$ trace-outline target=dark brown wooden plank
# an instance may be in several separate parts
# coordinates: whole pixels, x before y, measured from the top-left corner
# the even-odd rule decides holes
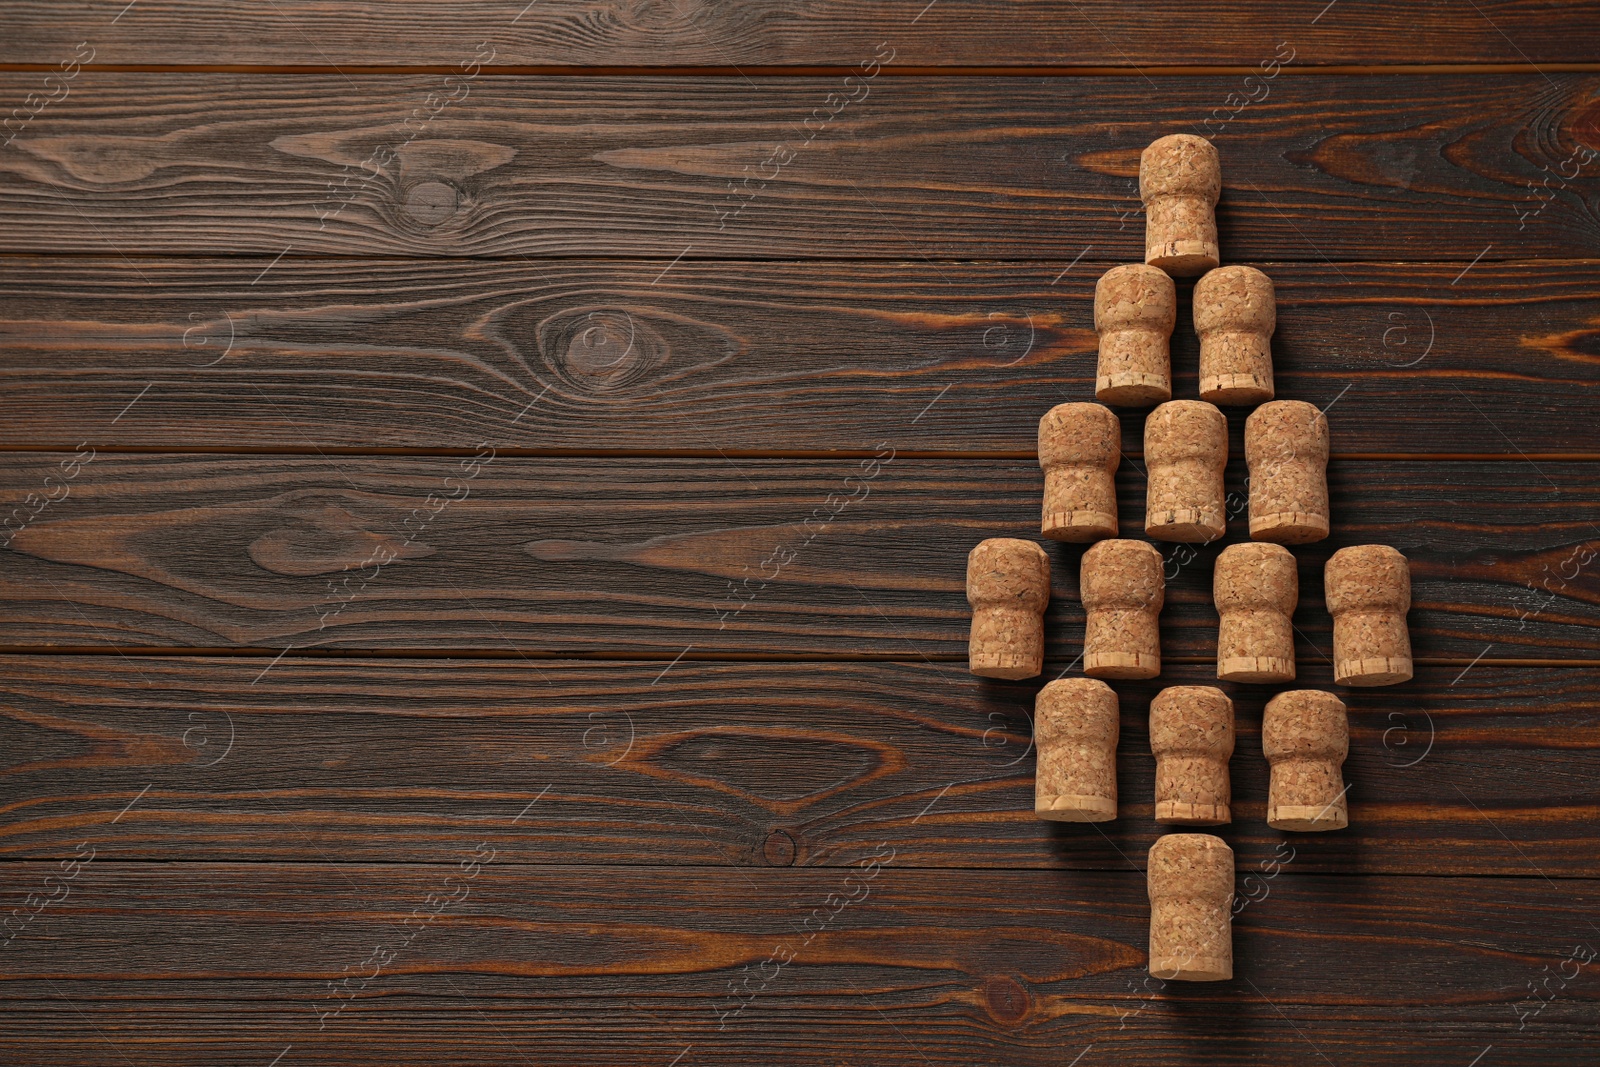
[[[964,587],[966,553],[986,536],[1037,537],[1042,474],[1033,460],[893,459],[891,444],[878,460],[591,459],[243,456],[151,456],[15,453],[0,473],[0,514],[18,515],[0,563],[0,644],[15,646],[263,647],[619,653],[965,657],[969,619]],[[1600,651],[1600,612],[1595,595],[1597,485],[1590,464],[1513,461],[1478,464],[1348,459],[1330,470],[1336,536],[1301,550],[1300,662],[1325,661],[1331,624],[1321,602],[1322,563],[1343,544],[1390,543],[1409,555],[1413,574],[1412,636],[1417,657],[1465,663],[1475,657],[1593,660]],[[1221,547],[1167,547],[1171,580],[1161,623],[1168,657],[1215,655],[1210,563]],[[1053,545],[1055,593],[1047,615],[1047,648],[1063,667],[1076,655],[1083,620],[1075,589],[1081,546]],[[1143,465],[1130,459],[1119,472],[1123,528],[1139,535],[1143,522]],[[1242,461],[1231,468],[1235,540],[1245,537]]]
[[[1446,260],[1593,255],[1600,224],[1585,203],[1600,145],[1600,78],[1587,75],[1281,76],[1267,97],[1218,126],[1213,114],[1243,89],[1240,76],[1165,79],[1158,91],[1139,78],[882,78],[841,90],[841,78],[713,79],[484,78],[452,89],[441,76],[374,77],[97,73],[62,102],[39,113],[0,157],[0,251],[209,254],[589,255],[706,256],[881,258],[1041,258],[1065,264],[1088,249],[1122,260],[1139,253],[1141,226],[1117,227],[1136,207],[1137,153],[1157,135],[1186,130],[1215,133],[1225,171],[1220,237],[1229,260]],[[0,95],[19,99],[38,88],[40,73],[0,75]]]
[[[1039,684],[982,683],[951,663],[613,663],[453,660],[327,660],[288,656],[278,660],[44,656],[0,658],[0,856],[64,858],[84,843],[103,860],[444,862],[486,840],[506,862],[764,866],[836,866],[887,839],[904,866],[1126,870],[1155,840],[1146,709],[1161,685],[1214,684],[1214,671],[1199,665],[1169,667],[1159,682],[1118,684],[1124,720],[1119,750],[1121,818],[1102,826],[1063,826],[1034,819],[1030,709]],[[1290,855],[1293,873],[1597,876],[1600,782],[1588,771],[1600,742],[1596,670],[1426,666],[1413,684],[1344,694],[1352,719],[1348,831],[1314,835],[1283,834],[1264,827],[1267,772],[1258,737],[1262,706],[1276,688],[1233,685],[1239,735],[1232,770],[1235,823],[1218,831],[1237,851],[1242,872]],[[1327,686],[1327,670],[1316,670],[1303,684]]]
[[[668,67],[681,66],[758,68],[858,64],[881,38],[893,43],[899,65],[1000,67],[1089,65],[1128,68],[1183,64],[1256,64],[1290,41],[1296,65],[1594,62],[1585,42],[1596,28],[1592,10],[1551,0],[1484,0],[1474,5],[1399,7],[1376,0],[1341,0],[1334,6],[1241,0],[1197,14],[1162,4],[1086,0],[1068,5],[987,0],[896,0],[864,8],[837,0],[794,0],[781,4],[743,2],[651,7],[615,2],[573,6],[459,0],[443,6],[378,2],[281,6],[269,0],[189,0],[143,5],[122,16],[116,6],[73,0],[63,3],[24,2],[11,5],[0,62],[56,63],[89,37],[98,63],[355,67],[418,65],[455,67],[490,41],[488,66]]]
[[[144,261],[56,259],[0,259],[0,445],[71,448],[83,442],[170,449],[469,448],[486,439],[508,449],[870,452],[885,438],[901,451],[1033,452],[1039,415],[1055,400],[1090,398],[1095,370],[1093,283],[1112,263],[1090,256],[1063,274],[1063,264],[680,262],[663,276],[664,263],[593,260],[540,263],[341,261]],[[1277,286],[1280,321],[1274,340],[1279,396],[1337,405],[1333,421],[1337,453],[1600,453],[1600,424],[1593,419],[1600,369],[1600,262],[1480,263],[1464,274],[1456,264],[1263,264]],[[1178,396],[1194,396],[1197,354],[1185,284],[1174,352]],[[1140,414],[1127,413],[1124,451],[1142,452]]]
[[[1375,1064],[1467,1063],[1491,1044],[1500,1063],[1589,1064],[1600,1012],[1591,965],[1563,964],[1572,950],[1593,956],[1593,881],[1554,887],[1540,879],[1419,879],[1281,875],[1234,920],[1235,980],[1214,984],[1145,982],[1148,906],[1142,873],[904,871],[885,846],[845,884],[842,871],[690,871],[643,867],[515,868],[496,862],[413,867],[380,865],[124,865],[95,858],[6,949],[0,1035],[27,1062],[231,1063],[446,1062],[470,1046],[470,1063],[816,1063],[819,1048],[847,1063],[1053,1065],[1080,1062],[1266,1064],[1318,1062]],[[57,864],[0,864],[0,887],[14,900],[60,874]],[[1548,975],[1551,1001],[1519,1031],[1518,1003]],[[729,989],[752,991],[739,1014]]]

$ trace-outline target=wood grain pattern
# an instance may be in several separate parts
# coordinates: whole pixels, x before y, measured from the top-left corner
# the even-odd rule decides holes
[[[1255,64],[1286,39],[1295,45],[1298,64],[1554,63],[1594,61],[1584,42],[1593,20],[1580,6],[1544,0],[1484,0],[1473,7],[1424,7],[1402,10],[1379,0],[1341,0],[1336,9],[1319,15],[1320,5],[1283,5],[1260,0],[1236,0],[1205,18],[1167,4],[1086,0],[1065,6],[1037,0],[1006,4],[988,0],[900,0],[874,4],[870,13],[837,0],[791,0],[782,4],[736,3],[521,5],[462,0],[443,6],[364,0],[355,3],[278,5],[270,0],[190,0],[142,5],[137,18],[118,17],[116,8],[81,0],[60,3],[22,2],[7,6],[11,32],[0,46],[0,62],[54,63],[87,36],[95,42],[97,62],[106,64],[330,66],[455,66],[485,38],[497,48],[489,66],[672,67],[756,68],[854,65],[879,38],[893,41],[903,65],[988,67],[1088,65],[1128,69],[1177,64]]]
[[[1591,1064],[1600,988],[1570,957],[1600,948],[1600,715],[1600,458],[1596,12],[1551,0],[1191,5],[1030,0],[497,3],[23,0],[5,6],[0,98],[36,112],[0,154],[0,740],[0,1061],[33,1064],[625,1064],[1432,1065]],[[1390,689],[1342,692],[1351,709],[1348,831],[1290,836],[1266,828],[1261,706],[1279,687],[1229,686],[1239,712],[1229,841],[1240,862],[1236,981],[1189,987],[1146,978],[1144,857],[1155,837],[1146,708],[1160,686],[1213,679],[1212,549],[1170,547],[1162,678],[1121,685],[1120,819],[1099,828],[1033,818],[1031,704],[1041,682],[987,683],[965,674],[964,554],[982,536],[1038,536],[1035,424],[1048,405],[1090,395],[1094,278],[1142,253],[1137,152],[1172,131],[1213,135],[1225,161],[1221,246],[1277,281],[1279,395],[1333,407],[1335,538],[1300,550],[1299,686],[1332,686],[1321,565],[1342,544],[1390,542],[1412,558],[1417,679]],[[1081,636],[1076,547],[1054,546],[1047,678],[1072,669]],[[1128,415],[1119,485],[1125,531],[1142,526],[1141,414]],[[1195,391],[1186,284],[1176,350],[1178,396]]]
[[[1039,683],[982,683],[951,663],[590,663],[566,661],[309,659],[290,655],[278,661],[105,656],[0,658],[0,857],[65,858],[84,841],[102,861],[447,862],[484,840],[509,864],[585,863],[765,867],[842,865],[887,839],[904,867],[1124,870],[1142,858],[1159,831],[1151,819],[1154,767],[1146,729],[1149,700],[1166,684],[1215,684],[1212,667],[1171,666],[1157,682],[1121,684],[1120,819],[1102,826],[1063,826],[1034,819],[1031,708]],[[1293,852],[1292,872],[1596,877],[1600,784],[1586,769],[1599,745],[1595,670],[1425,666],[1412,684],[1343,694],[1351,710],[1350,830],[1322,835],[1282,834],[1264,827],[1267,772],[1258,737],[1262,706],[1279,687],[1233,686],[1239,738],[1232,766],[1235,823],[1217,830],[1235,849],[1241,874]],[[1326,669],[1303,684],[1327,686]]]
[[[67,99],[39,114],[0,158],[0,250],[38,252],[517,256],[628,255],[858,258],[1044,258],[1064,264],[1089,249],[1122,260],[1137,255],[1140,227],[1116,228],[1136,205],[1137,153],[1156,136],[1182,130],[1216,134],[1227,188],[1219,214],[1222,246],[1231,260],[1468,260],[1593,255],[1600,224],[1585,197],[1584,159],[1600,149],[1600,79],[1590,75],[1279,77],[1261,102],[1213,118],[1245,89],[1231,78],[1168,78],[1157,95],[1139,78],[887,78],[847,85],[840,79],[687,79],[485,78],[449,85],[443,77],[366,77],[93,73]],[[0,96],[19,99],[38,88],[39,73],[0,74]]]
[[[0,474],[0,508],[38,514],[0,551],[0,645],[247,647],[619,653],[965,657],[970,615],[964,592],[965,559],[972,546],[989,535],[1037,538],[1042,474],[1033,460],[893,460],[886,461],[318,457],[98,455],[67,478],[73,455],[15,453]],[[1418,658],[1594,660],[1600,648],[1596,586],[1595,480],[1586,464],[1511,462],[1474,464],[1349,460],[1329,472],[1336,535],[1300,551],[1299,661],[1308,666],[1330,655],[1330,623],[1321,601],[1322,563],[1346,544],[1391,543],[1412,560],[1414,650]],[[1220,547],[1169,547],[1162,639],[1166,657],[1214,657],[1216,620],[1209,567]],[[1075,584],[1082,547],[1053,544],[1054,592],[1047,616],[1047,652],[1061,669],[1076,656],[1083,631]],[[1118,474],[1123,527],[1138,534],[1143,524],[1143,467],[1130,459]],[[1243,462],[1233,462],[1227,484],[1238,500],[1230,539],[1244,540]]]
[[[0,446],[71,448],[86,440],[159,450],[470,448],[487,438],[501,448],[553,450],[868,452],[886,438],[900,451],[1033,453],[1038,417],[1055,400],[1089,398],[1095,373],[1093,284],[1112,263],[1095,254],[1063,273],[1064,264],[678,262],[585,260],[528,262],[143,260],[134,276],[124,260],[0,259]],[[1590,418],[1600,384],[1600,264],[1589,260],[1474,265],[1267,263],[1280,308],[1274,350],[1279,396],[1338,405],[1333,425],[1338,453],[1600,454],[1600,422]],[[1197,353],[1185,285],[1173,349],[1177,395],[1194,396]],[[1140,414],[1125,417],[1124,453],[1142,453]]]
[[[820,1062],[915,1064],[1064,1064],[1090,1044],[1103,1063],[1172,1064],[1175,1050],[1219,1064],[1312,1062],[1412,1065],[1420,1054],[1463,1065],[1490,1043],[1505,1062],[1586,1063],[1600,1011],[1591,975],[1581,971],[1519,1032],[1518,1002],[1575,947],[1598,939],[1573,909],[1595,899],[1597,883],[1491,879],[1420,879],[1281,875],[1234,920],[1236,979],[1210,985],[1144,983],[1148,910],[1142,873],[899,870],[897,857],[844,883],[841,871],[690,871],[643,867],[520,868],[452,859],[448,866],[290,865],[126,865],[95,859],[6,951],[0,1034],[26,1062],[232,1063],[421,1062],[630,1064]],[[57,864],[0,864],[7,897],[35,890]],[[751,997],[736,1015],[730,988]]]

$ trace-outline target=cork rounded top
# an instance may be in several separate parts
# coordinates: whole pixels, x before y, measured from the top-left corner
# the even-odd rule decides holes
[[[1159,612],[1164,602],[1163,562],[1159,551],[1147,542],[1125,539],[1110,539],[1097,542],[1083,554],[1080,569],[1080,599],[1086,609],[1119,608]]]
[[[1278,544],[1255,542],[1230,545],[1219,554],[1214,567],[1214,601],[1219,612],[1249,609],[1271,609],[1292,616],[1298,601],[1297,561],[1289,550]]]
[[[1262,743],[1264,755],[1270,762],[1285,759],[1312,759],[1342,762],[1348,754],[1349,729],[1346,705],[1333,694],[1315,690],[1294,690],[1278,694],[1265,707],[1262,723]]]
[[[1153,754],[1158,756],[1180,753],[1205,755],[1224,760],[1230,757],[1235,747],[1234,710],[1231,700],[1222,690],[1208,686],[1173,686],[1162,690],[1151,702],[1149,718],[1150,743]]]
[[[1251,467],[1296,458],[1326,465],[1330,451],[1329,420],[1313,405],[1302,401],[1278,400],[1262,404],[1246,419],[1244,441],[1247,462]]]
[[[967,598],[972,606],[1024,606],[1041,611],[1048,601],[1050,577],[1049,560],[1044,550],[1033,542],[1019,539],[993,538],[982,542],[969,552],[967,572]]]
[[[1400,552],[1390,546],[1364,545],[1344,548],[1333,554],[1326,563],[1324,576],[1325,596],[1328,610],[1335,615],[1348,611],[1389,611],[1404,613],[1410,608],[1410,583],[1408,562]]]
[[[1171,277],[1159,268],[1140,263],[1117,266],[1103,274],[1096,284],[1094,303],[1094,322],[1097,333],[1121,329],[1142,328],[1170,335],[1175,326],[1177,305],[1175,287]]]
[[[1194,400],[1172,400],[1157,406],[1147,417],[1144,430],[1144,446],[1147,464],[1159,465],[1187,459],[1197,459],[1209,466],[1219,466],[1226,463],[1228,448],[1227,419],[1217,407],[1207,402]]]
[[[1036,743],[1042,747],[1059,742],[1074,742],[1114,748],[1119,736],[1120,717],[1117,694],[1108,684],[1091,678],[1070,678],[1053,681],[1044,687],[1036,697],[1034,730]]]
[[[1159,138],[1142,151],[1140,161],[1140,195],[1144,202],[1163,196],[1193,196],[1215,205],[1220,196],[1221,186],[1220,158],[1214,144],[1202,137],[1185,134],[1175,134]]]
[[[1109,408],[1097,403],[1078,402],[1060,404],[1049,410],[1040,420],[1038,432],[1038,449],[1040,466],[1044,468],[1071,465],[1088,465],[1115,471],[1121,452],[1120,422]]]
[[[1218,837],[1208,834],[1167,834],[1157,839],[1148,853],[1148,895],[1152,902],[1165,898],[1227,899],[1232,897],[1234,882],[1234,857],[1231,849]]]
[[[1269,277],[1255,268],[1239,265],[1229,265],[1209,271],[1196,284],[1193,296],[1194,327],[1201,336],[1216,330],[1233,330],[1270,334],[1275,328],[1275,289]]]

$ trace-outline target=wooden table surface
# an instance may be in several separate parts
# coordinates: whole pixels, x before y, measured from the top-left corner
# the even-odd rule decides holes
[[[1028,0],[297,3],[281,0],[0,3],[0,294],[0,848],[0,1060],[10,1065],[617,1064],[637,1065],[1594,1064],[1600,1052],[1600,418],[1600,9],[1556,0],[1235,0],[1223,5]],[[1145,853],[1155,837],[1146,709],[1157,688],[1214,676],[1213,546],[1168,556],[1162,678],[1122,685],[1121,818],[1101,827],[1036,821],[1029,711],[1040,682],[986,683],[965,673],[964,555],[984,536],[1038,537],[1037,419],[1054,403],[1092,397],[1094,280],[1142,253],[1138,152],[1173,131],[1212,136],[1224,161],[1223,260],[1261,265],[1278,285],[1278,396],[1331,408],[1334,535],[1300,550],[1299,684],[1332,685],[1321,564],[1343,544],[1392,543],[1412,561],[1415,681],[1350,692],[1349,830],[1293,836],[1266,829],[1259,715],[1271,687],[1238,687],[1232,844],[1240,873],[1234,981],[1166,984],[1146,976]],[[1045,680],[1073,670],[1083,632],[1075,546],[1055,545]],[[1142,413],[1124,413],[1124,528],[1142,527]],[[1173,345],[1178,397],[1196,392],[1188,282]]]

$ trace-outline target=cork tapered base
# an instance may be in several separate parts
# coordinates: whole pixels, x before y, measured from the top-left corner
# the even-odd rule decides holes
[[[1334,664],[1334,684],[1356,687],[1372,687],[1396,684],[1410,680],[1413,676],[1413,665],[1411,657],[1381,657],[1360,659],[1337,659]]]
[[[1199,395],[1202,400],[1219,405],[1259,404],[1271,400],[1274,395],[1274,384],[1271,377],[1252,374],[1220,374],[1202,376],[1199,381]]]
[[[1276,657],[1243,657],[1229,657],[1219,660],[1217,674],[1219,680],[1249,683],[1272,683],[1293,681],[1296,677],[1294,660]]]
[[[971,647],[969,651],[969,672],[977,676],[1007,680],[1020,680],[1038,676],[1042,670],[1042,656],[1023,654],[991,648]]]
[[[1154,820],[1158,823],[1184,825],[1216,825],[1231,823],[1231,811],[1229,805],[1220,803],[1192,803],[1177,801],[1160,801],[1155,806]]]
[[[1089,795],[1047,795],[1036,797],[1035,813],[1038,818],[1051,821],[1074,822],[1101,822],[1114,820],[1117,816],[1117,802],[1115,798]]]
[[[1160,673],[1160,659],[1159,654],[1115,652],[1085,653],[1083,660],[1083,672],[1092,678],[1119,680],[1141,680],[1157,677]]]
[[[1167,376],[1145,373],[1126,372],[1098,376],[1096,382],[1096,399],[1105,404],[1134,407],[1147,406],[1164,402],[1171,398],[1170,380]]]
[[[1217,243],[1209,241],[1187,240],[1175,240],[1147,247],[1145,261],[1148,265],[1156,267],[1174,277],[1195,277],[1215,268],[1220,264],[1220,251]]]
[[[1348,812],[1342,796],[1337,802],[1319,807],[1310,805],[1268,805],[1267,824],[1274,829],[1304,832],[1313,832],[1343,829],[1348,826]]]
[[[1166,980],[1201,981],[1223,981],[1233,979],[1232,957],[1180,957],[1176,956],[1158,957],[1152,956],[1149,963],[1149,971],[1152,976]]]
[[[1086,510],[1050,512],[1044,515],[1041,526],[1041,536],[1064,542],[1088,542],[1117,537],[1119,528],[1116,514]]]
[[[1146,534],[1156,540],[1185,543],[1207,543],[1223,536],[1226,529],[1224,516],[1218,512],[1195,509],[1181,509],[1148,514],[1145,526]]]
[[[1291,511],[1258,516],[1252,514],[1249,526],[1250,538],[1255,541],[1283,544],[1303,544],[1318,541],[1327,537],[1331,529],[1327,516]]]

